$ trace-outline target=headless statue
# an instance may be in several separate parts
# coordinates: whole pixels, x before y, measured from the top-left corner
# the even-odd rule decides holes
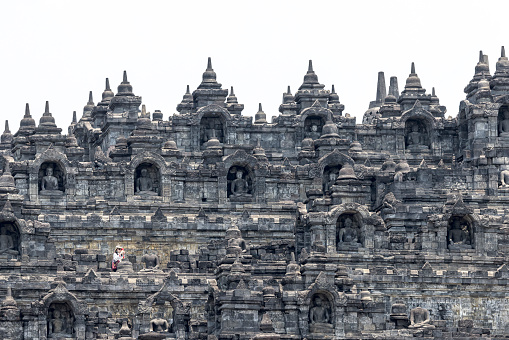
[[[157,255],[153,254],[144,254],[141,260],[145,265],[145,269],[142,271],[151,271],[158,270],[159,268],[159,261]]]
[[[407,327],[412,328],[435,328],[435,326],[431,325],[430,322],[430,318],[428,310],[425,309],[420,307],[415,307],[417,308],[412,309],[410,315],[410,322],[411,324]]]
[[[157,318],[150,321],[150,331],[153,332],[168,332],[169,328],[169,324],[167,320],[161,318]]]

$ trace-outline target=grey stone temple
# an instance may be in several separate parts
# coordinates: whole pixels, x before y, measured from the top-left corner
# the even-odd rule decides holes
[[[79,121],[75,113],[66,134],[56,124],[48,103],[38,121],[27,105],[18,132],[11,132],[7,122],[0,143],[0,339],[200,339],[204,340],[401,339],[495,339],[509,336],[509,64],[504,48],[491,74],[487,56],[481,52],[472,80],[466,85],[456,118],[447,115],[433,88],[430,94],[422,87],[414,63],[400,93],[396,77],[391,77],[387,90],[383,72],[378,73],[376,99],[370,103],[361,123],[345,112],[337,91],[320,83],[311,62],[297,91],[285,90],[278,115],[268,119],[261,106],[254,117],[242,114],[244,108],[232,90],[222,88],[209,60],[200,85],[192,93],[188,87],[175,113],[164,119],[161,111],[148,112],[125,74],[115,94],[107,81],[101,100],[95,104],[91,93]],[[125,257],[113,271],[112,259],[117,246],[125,250]]]

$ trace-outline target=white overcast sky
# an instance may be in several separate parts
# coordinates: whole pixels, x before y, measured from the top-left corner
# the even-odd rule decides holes
[[[413,60],[423,86],[429,93],[434,86],[442,104],[447,106],[447,115],[456,116],[459,103],[464,97],[463,89],[472,77],[480,49],[489,56],[492,74],[502,45],[509,47],[509,1],[276,1],[91,1],[66,1],[2,1],[0,5],[1,51],[0,76],[1,120],[9,119],[12,133],[17,131],[27,101],[30,105],[32,115],[38,124],[46,100],[50,101],[50,110],[65,134],[75,109],[79,119],[91,89],[96,104],[104,88],[104,78],[109,77],[114,93],[126,69],[135,94],[141,96],[149,111],[162,110],[165,120],[175,112],[188,83],[193,91],[199,84],[208,58],[212,57],[213,67],[224,89],[233,86],[239,102],[245,104],[244,115],[255,115],[260,101],[268,117],[277,115],[282,96],[289,84],[293,94],[302,83],[310,58],[321,83],[328,89],[334,84],[347,113],[355,115],[359,124],[370,101],[375,100],[377,71],[385,71],[387,86],[391,75],[397,75],[401,92]]]

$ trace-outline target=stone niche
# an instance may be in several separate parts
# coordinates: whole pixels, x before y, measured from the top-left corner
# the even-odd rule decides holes
[[[238,165],[235,165],[230,167],[227,174],[227,189],[228,197],[230,201],[241,202],[247,202],[252,201],[253,197],[253,173],[246,167]]]
[[[405,124],[405,143],[406,149],[413,151],[424,151],[428,150],[430,145],[429,130],[428,125],[424,120],[418,119],[408,119]]]
[[[148,196],[156,196],[160,195],[161,191],[161,187],[160,172],[157,166],[151,163],[145,162],[139,165],[135,170],[134,179],[135,195]]]
[[[63,302],[53,302],[49,307],[48,311],[47,322],[48,338],[61,339],[71,338],[75,338],[75,319],[74,314],[71,308],[67,303]]]
[[[447,231],[447,244],[449,249],[474,249],[474,237],[473,233],[472,222],[467,215],[464,216],[454,215],[449,218],[448,222]]]
[[[324,293],[316,293],[312,296],[309,311],[309,332],[312,334],[326,334],[328,335],[333,334],[334,324],[333,310],[331,302]]]
[[[322,133],[322,129],[325,124],[325,121],[323,117],[322,117],[314,115],[307,117],[304,122],[304,138],[310,138],[314,140],[319,139]]]
[[[509,137],[509,106],[505,105],[501,106],[498,112],[498,133],[499,137]]]
[[[344,213],[339,216],[336,223],[336,244],[338,251],[346,246],[362,246],[364,237],[361,228],[362,224],[360,216],[358,213]]]
[[[18,229],[14,223],[10,222],[0,222],[0,259],[15,259],[19,257],[20,251],[20,234]]]
[[[224,124],[222,118],[219,116],[209,115],[211,114],[203,116],[200,122],[200,145],[204,148],[204,144],[210,140],[214,136],[218,139],[220,143],[223,143],[225,138]]]
[[[335,183],[338,177],[339,173],[341,169],[341,165],[329,165],[324,168],[324,170],[322,176],[322,188],[324,195],[330,195],[332,191],[332,187]]]
[[[64,194],[65,190],[65,174],[62,167],[58,163],[54,162],[46,162],[41,165],[38,172],[39,192],[41,195],[52,196],[60,196]]]

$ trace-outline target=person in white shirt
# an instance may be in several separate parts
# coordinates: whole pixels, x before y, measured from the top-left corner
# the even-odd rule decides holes
[[[124,249],[120,246],[117,246],[115,249],[113,256],[112,265],[112,271],[115,272],[116,272],[117,268],[117,266],[125,257],[125,253]]]

